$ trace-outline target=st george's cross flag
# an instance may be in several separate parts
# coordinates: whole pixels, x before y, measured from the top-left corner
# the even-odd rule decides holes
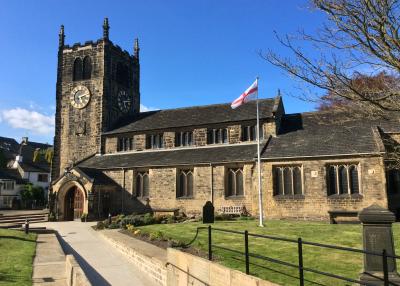
[[[256,79],[252,85],[243,93],[236,99],[231,103],[231,108],[234,109],[240,106],[245,103],[254,98],[254,96],[258,91],[258,79]]]

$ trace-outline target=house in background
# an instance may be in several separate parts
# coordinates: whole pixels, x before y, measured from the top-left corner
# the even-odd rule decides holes
[[[50,180],[50,165],[44,158],[40,156],[35,160],[34,158],[35,150],[45,150],[48,148],[53,147],[51,145],[29,141],[27,137],[23,137],[20,144],[13,138],[0,137],[0,155],[3,161],[4,166],[0,166],[0,208],[12,208],[14,204],[20,200],[20,192],[24,185],[28,183],[42,187],[45,191],[45,197],[47,197]]]

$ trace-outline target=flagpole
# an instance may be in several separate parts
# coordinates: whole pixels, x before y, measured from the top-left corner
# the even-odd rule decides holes
[[[263,221],[263,208],[262,203],[261,178],[261,174],[260,145],[260,134],[259,113],[259,107],[258,86],[258,78],[259,80],[258,76],[256,79],[257,83],[257,95],[256,100],[257,120],[257,155],[258,163],[257,161],[258,171],[258,185],[259,205],[259,226],[262,227],[264,226]]]

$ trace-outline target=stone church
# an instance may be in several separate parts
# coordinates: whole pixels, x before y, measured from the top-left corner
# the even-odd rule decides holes
[[[140,52],[138,40],[134,41],[133,54],[123,50],[109,39],[109,24],[106,18],[103,25],[103,37],[97,41],[65,45],[64,26],[60,29],[56,94],[56,125],[52,191],[55,212],[60,220],[71,220],[85,214],[93,218],[121,213],[144,212],[180,212],[189,215],[200,215],[205,201],[212,201],[217,212],[236,213],[246,211],[252,215],[258,215],[256,120],[256,102],[250,102],[234,110],[227,104],[220,104],[144,112],[140,112]],[[374,202],[396,212],[400,207],[400,172],[387,168],[385,137],[397,143],[400,138],[399,119],[382,121],[351,119],[343,121],[343,115],[330,112],[314,112],[298,114],[286,114],[280,94],[274,98],[260,99],[261,165],[264,214],[266,218],[327,219],[332,211],[356,212]]]

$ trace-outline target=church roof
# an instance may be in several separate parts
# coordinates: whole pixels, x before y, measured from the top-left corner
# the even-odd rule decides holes
[[[213,147],[202,147],[169,149],[160,151],[146,151],[127,153],[122,153],[103,155],[97,155],[92,157],[85,161],[81,162],[78,166],[79,168],[106,169],[141,167],[160,166],[166,166],[189,165],[198,164],[221,163],[253,161],[256,155],[257,145],[253,143],[253,144],[222,145]]]
[[[154,130],[179,127],[194,126],[198,126],[222,123],[252,120],[256,119],[256,101],[251,101],[237,109],[233,110],[230,106],[230,103],[201,106],[143,112],[140,113],[134,117],[125,119],[120,122],[116,128],[102,134],[113,134],[138,131]],[[274,97],[269,99],[260,99],[259,102],[260,118],[263,119],[272,117],[274,109],[275,101]]]
[[[379,129],[383,129],[386,132],[400,132],[399,122],[397,119],[387,120],[376,120],[360,119],[330,112],[313,112],[309,113],[283,115],[278,135],[262,142],[261,151],[262,160],[277,160],[287,158],[319,157],[334,156],[381,155],[384,151]],[[197,147],[154,150],[98,155],[92,157],[78,164],[79,168],[100,169],[133,168],[147,167],[168,166],[227,163],[255,161],[257,155],[257,146],[255,142],[249,143]]]
[[[377,154],[381,152],[379,145],[379,132],[374,132],[378,126],[383,125],[387,128],[391,128],[396,122],[361,119],[356,119],[340,114],[335,114],[331,112],[313,112],[309,113],[283,115],[281,126],[277,137],[272,137],[270,141],[262,155],[264,159],[284,158],[295,157],[347,155],[356,154]]]
[[[22,178],[20,173],[19,173],[17,169],[4,168],[0,168],[0,179],[3,180],[12,180],[16,181],[17,184],[24,184],[28,182],[28,180]]]
[[[102,172],[98,170],[91,168],[80,167],[76,167],[79,173],[80,172],[84,173],[93,183],[95,185],[106,185],[110,186],[115,185],[113,186],[118,186],[118,183],[113,180]]]

